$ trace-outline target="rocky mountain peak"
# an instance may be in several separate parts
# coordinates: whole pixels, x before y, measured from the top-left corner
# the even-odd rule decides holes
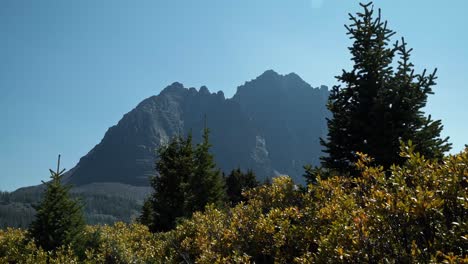
[[[203,95],[209,95],[211,94],[209,90],[206,86],[201,86],[199,90],[199,93]]]
[[[276,78],[281,76],[281,75],[277,73],[277,72],[271,69],[269,70],[267,70],[259,76],[258,75],[257,79],[261,79]]]
[[[178,94],[184,92],[186,89],[183,84],[178,82],[175,82],[165,88],[160,92],[161,95],[166,94]]]
[[[279,74],[272,70],[267,70],[258,77],[252,80],[237,88],[237,92],[232,99],[236,101],[244,100],[240,98],[251,97],[259,97],[284,99],[284,96],[290,96],[295,93],[294,97],[301,94],[320,92],[325,92],[320,89],[311,86],[295,73],[291,73],[284,75]],[[328,96],[327,91],[325,96]]]
[[[239,166],[243,169],[253,169],[260,179],[278,174],[287,174],[302,182],[303,165],[311,163],[316,164],[321,153],[319,138],[324,136],[326,131],[326,86],[316,90],[294,73],[282,75],[272,70],[268,70],[258,77],[240,86],[232,99],[226,99],[223,92],[211,93],[207,87],[193,88],[185,88],[183,84],[175,82],[163,89],[159,95],[150,97],[144,100],[134,109],[128,113],[114,126],[109,129],[100,143],[87,154],[69,174],[70,182],[78,186],[95,182],[117,182],[140,186],[148,186],[150,177],[154,175],[154,162],[156,158],[156,149],[175,135],[185,134],[192,132],[195,144],[201,140],[206,115],[207,123],[211,131],[210,140],[213,146],[212,150],[218,165],[222,171],[227,172]]]

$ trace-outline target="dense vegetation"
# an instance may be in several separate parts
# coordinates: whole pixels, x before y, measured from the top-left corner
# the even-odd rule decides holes
[[[275,177],[271,183],[259,185],[253,173],[234,170],[225,178],[218,169],[210,152],[209,131],[205,128],[202,142],[194,147],[190,135],[186,138],[176,137],[160,149],[156,166],[157,176],[150,181],[154,192],[143,205],[139,223],[117,223],[111,226],[83,226],[80,208],[68,194],[68,187],[61,185],[61,171],[52,172],[52,181],[46,184],[45,194],[35,219],[29,229],[8,229],[0,231],[0,263],[7,263],[309,263],[468,263],[468,148],[456,155],[443,156],[449,146],[446,139],[440,139],[441,123],[424,116],[421,110],[435,80],[435,75],[414,75],[405,41],[391,49],[385,48],[392,33],[381,20],[380,15],[374,20],[370,5],[363,5],[364,12],[351,17],[352,23],[347,29],[355,42],[351,50],[356,64],[352,72],[346,72],[338,79],[347,84],[346,88],[335,87],[330,98],[329,106],[334,116],[329,121],[329,136],[327,142],[322,141],[329,155],[323,158],[325,169],[306,167],[306,175],[309,184],[305,187],[297,185],[287,176]],[[395,73],[390,65],[395,54],[400,54],[401,60]],[[3,199],[9,199],[8,194],[2,194]]]
[[[197,212],[192,217],[181,222],[174,230],[164,233],[151,233],[145,225],[118,223],[112,226],[88,226],[83,236],[87,241],[84,256],[79,260],[88,263],[241,263],[254,261],[258,263],[313,263],[344,262],[348,263],[375,262],[405,263],[412,262],[440,262],[455,263],[468,261],[467,245],[468,215],[468,148],[460,154],[444,158],[442,162],[430,161],[415,153],[412,147],[407,147],[401,154],[406,160],[405,165],[392,167],[388,178],[381,167],[370,166],[371,159],[362,153],[357,164],[361,177],[353,178],[334,176],[327,179],[318,178],[315,185],[310,184],[306,190],[299,189],[288,177],[276,177],[270,185],[265,185],[244,193],[246,201],[228,209],[217,209],[211,206],[207,207],[204,213]],[[80,257],[65,245],[57,251],[47,253],[27,240],[27,231],[19,229],[8,229],[0,232],[0,262],[27,263],[46,263],[47,256],[51,257],[50,263],[76,263]]]

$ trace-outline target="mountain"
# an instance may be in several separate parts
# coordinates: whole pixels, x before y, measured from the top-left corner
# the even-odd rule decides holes
[[[212,93],[204,86],[199,89],[187,88],[176,82],[162,90],[159,95],[152,96],[144,100],[128,113],[114,126],[108,129],[100,143],[81,159],[75,167],[65,174],[65,182],[74,185],[70,193],[83,201],[85,215],[88,223],[111,223],[117,221],[130,221],[136,217],[146,196],[150,193],[149,178],[155,174],[154,165],[156,158],[156,149],[175,135],[192,133],[195,143],[200,141],[205,123],[210,129],[210,140],[217,165],[222,171],[229,173],[233,168],[253,169],[260,180],[282,174],[290,175],[296,182],[303,183],[303,164],[318,164],[321,148],[318,140],[326,134],[326,118],[329,114],[325,106],[328,96],[328,87],[313,88],[294,73],[282,75],[270,70],[238,87],[235,95],[231,98],[225,98],[223,92]],[[19,189],[12,193],[0,194],[0,227],[11,226],[25,227],[32,219],[34,215],[33,204],[39,200],[43,191],[43,184]]]
[[[319,138],[326,136],[327,128],[325,118],[329,115],[325,105],[328,98],[328,90],[326,86],[314,89],[297,75],[293,73],[283,76],[269,70],[256,79],[240,86],[232,99],[240,105],[243,112],[247,114],[260,132],[261,137],[265,141],[273,171],[277,174],[286,174],[290,176],[297,182],[302,182],[303,166],[307,164],[318,164],[321,153]]]
[[[199,141],[205,122],[211,131],[210,140],[213,146],[212,150],[218,166],[226,173],[237,167],[254,170],[260,179],[281,174],[288,174],[298,181],[302,182],[303,165],[310,163],[316,164],[320,155],[319,137],[323,136],[326,131],[325,117],[327,113],[325,105],[328,94],[326,87],[315,89],[305,82],[297,74],[280,75],[270,69],[257,78],[239,87],[232,99],[226,99],[222,92],[212,93],[203,85],[198,91],[194,88],[185,88],[181,83],[174,83],[166,88],[158,95],[145,99],[135,108],[124,116],[118,123],[107,131],[102,141],[83,157],[67,177],[72,185],[82,185],[97,182],[116,182],[139,186],[148,186],[150,178],[154,173],[155,150],[176,134],[192,132],[195,142]]]

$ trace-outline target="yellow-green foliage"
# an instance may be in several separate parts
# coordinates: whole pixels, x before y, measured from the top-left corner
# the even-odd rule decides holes
[[[458,263],[468,263],[467,251],[468,247],[468,195],[468,150],[454,156],[447,157],[441,162],[429,161],[414,153],[411,146],[403,150],[402,155],[408,158],[406,165],[384,172],[381,168],[371,166],[371,158],[362,154],[356,165],[362,176],[353,179],[335,176],[327,179],[318,178],[317,184],[308,186],[307,190],[297,188],[289,177],[276,177],[270,185],[262,186],[244,193],[247,200],[230,209],[222,210],[208,206],[204,213],[196,212],[192,218],[180,223],[175,230],[165,233],[152,234],[143,225],[118,223],[112,226],[89,226],[83,235],[88,245],[81,256],[65,246],[54,252],[45,252],[26,240],[25,231],[16,229],[0,230],[0,263],[46,263],[48,257],[51,263],[247,263],[425,263],[431,262]]]

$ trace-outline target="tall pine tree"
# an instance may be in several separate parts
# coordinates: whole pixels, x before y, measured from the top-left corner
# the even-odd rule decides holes
[[[189,190],[188,182],[193,175],[195,168],[193,156],[192,136],[190,134],[185,140],[179,136],[172,138],[168,145],[162,146],[158,149],[159,158],[156,163],[156,170],[158,175],[152,178],[151,183],[154,191],[151,197],[145,202],[142,214],[140,218],[140,222],[147,225],[152,232],[165,231],[169,230],[175,227],[177,218],[187,217],[189,213],[185,209],[186,201]]]
[[[226,196],[224,180],[220,171],[216,166],[213,155],[209,152],[211,145],[209,142],[209,130],[205,125],[202,142],[197,145],[194,155],[194,159],[196,167],[192,177],[191,176],[189,184],[190,192],[190,196],[187,200],[187,211],[191,212],[202,211],[207,204],[213,204],[216,206],[222,206],[225,201]]]
[[[71,245],[75,247],[80,247],[80,237],[84,229],[85,224],[82,212],[82,207],[77,201],[70,198],[69,193],[70,186],[64,186],[61,182],[65,169],[60,171],[60,154],[56,171],[50,170],[51,176],[51,181],[44,183],[46,187],[43,199],[39,205],[35,208],[37,212],[35,220],[31,224],[29,230],[30,237],[34,239],[35,243],[46,251],[50,251],[62,246]]]
[[[349,49],[351,53],[354,64],[352,71],[345,71],[336,79],[343,84],[332,87],[327,107],[332,112],[332,118],[327,120],[328,124],[328,136],[326,140],[321,139],[321,144],[325,147],[324,152],[329,154],[322,158],[322,165],[326,168],[340,172],[354,174],[354,163],[357,159],[356,151],[368,154],[374,158],[376,163],[388,168],[393,164],[400,164],[403,159],[399,156],[400,142],[411,140],[416,147],[417,151],[429,158],[439,159],[451,148],[447,138],[441,140],[440,135],[442,128],[440,120],[432,121],[431,116],[425,117],[423,110],[427,101],[427,96],[432,93],[432,88],[436,83],[436,71],[427,75],[425,70],[420,74],[414,74],[414,66],[410,61],[411,51],[404,40],[393,45],[388,45],[391,38],[395,33],[387,27],[387,22],[382,20],[380,11],[375,15],[372,3],[362,4],[363,11],[355,15],[349,14],[351,23],[346,27],[353,44]]]

